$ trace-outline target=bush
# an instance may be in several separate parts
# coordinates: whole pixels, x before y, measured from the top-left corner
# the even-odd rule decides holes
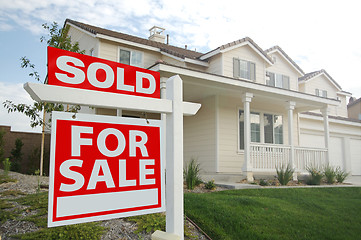
[[[337,182],[342,183],[343,183],[346,178],[348,177],[349,173],[348,173],[340,168],[341,167],[337,167],[335,171],[335,177],[337,181]]]
[[[269,185],[268,181],[264,179],[260,179],[259,185],[262,186],[269,186]]]
[[[323,177],[323,175],[322,171],[315,167],[311,166],[306,168],[308,169],[307,170],[310,174],[309,179],[305,182],[309,185],[320,185],[321,181]]]
[[[330,184],[331,184],[335,183],[336,179],[335,180],[336,174],[334,167],[332,167],[328,165],[326,165],[324,169],[324,175],[326,179],[326,182]]]
[[[281,185],[287,185],[289,181],[291,181],[293,177],[294,169],[292,169],[289,163],[285,169],[284,165],[281,165],[281,167],[279,170],[276,166],[277,178]]]
[[[17,138],[15,141],[15,148],[11,150],[11,154],[10,158],[11,164],[11,170],[18,172],[20,172],[21,168],[22,156],[23,155],[22,151],[22,147],[24,144],[20,138]]]
[[[211,180],[206,183],[205,184],[205,188],[209,190],[213,190],[217,187],[216,186],[213,179]]]
[[[9,159],[10,158],[5,158],[4,162],[3,160],[4,171],[4,175],[7,176],[9,171],[11,167],[11,163]]]
[[[187,188],[188,189],[193,190],[195,186],[197,186],[202,183],[202,181],[199,175],[200,170],[200,166],[199,165],[196,161],[195,159],[191,159],[190,163],[184,168],[184,176]]]

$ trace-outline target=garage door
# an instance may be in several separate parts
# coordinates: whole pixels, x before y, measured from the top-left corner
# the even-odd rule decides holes
[[[324,148],[324,136],[320,135],[306,134],[301,134],[300,137],[300,146],[304,147],[317,148]]]
[[[350,151],[351,163],[351,167],[352,175],[361,175],[361,140],[354,139],[350,139]]]

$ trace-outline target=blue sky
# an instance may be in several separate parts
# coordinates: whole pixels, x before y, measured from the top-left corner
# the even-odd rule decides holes
[[[252,38],[261,48],[266,49],[278,44],[306,73],[324,69],[339,83],[344,90],[352,93],[357,98],[361,97],[361,77],[359,71],[361,67],[361,42],[359,4],[358,0],[333,1],[315,0],[293,1],[273,0],[237,1],[225,0],[221,2],[212,0],[202,1],[187,0],[181,1],[159,0],[139,0],[135,1],[123,0],[75,0],[71,1],[57,0],[0,0],[0,101],[11,100],[20,103],[31,103],[31,99],[21,87],[25,82],[36,81],[28,77],[29,70],[20,68],[20,58],[25,55],[33,62],[42,78],[46,75],[46,43],[40,43],[40,37],[47,34],[40,26],[44,23],[51,23],[56,20],[61,27],[67,18],[146,38],[149,34],[148,29],[155,25],[166,28],[166,34],[170,34],[170,44],[183,47],[183,46],[205,52],[227,43],[247,36]],[[10,125],[14,131],[41,131],[29,128],[29,120],[21,114],[8,114],[0,104],[0,125]]]

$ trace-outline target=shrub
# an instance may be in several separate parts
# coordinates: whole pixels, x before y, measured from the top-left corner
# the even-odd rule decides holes
[[[199,175],[200,170],[200,166],[199,165],[196,161],[195,159],[191,159],[191,160],[188,165],[184,168],[184,176],[187,188],[188,189],[193,190],[195,186],[197,186],[202,183],[202,181]]]
[[[264,179],[260,179],[259,185],[262,186],[269,186],[269,185],[268,181]]]
[[[216,186],[213,179],[211,180],[206,183],[205,184],[205,188],[209,190],[213,190],[217,187]]]
[[[346,178],[348,177],[349,173],[348,173],[340,168],[341,167],[337,167],[335,171],[335,177],[337,181],[337,182],[342,183],[343,183]]]
[[[15,148],[11,150],[11,154],[10,159],[12,163],[11,166],[11,168],[13,171],[20,172],[21,168],[22,155],[23,155],[22,151],[22,147],[24,144],[20,138],[17,138],[15,141]]]
[[[331,184],[335,183],[336,179],[335,180],[336,174],[334,167],[330,166],[331,165],[326,165],[324,169],[324,175],[326,179],[326,182],[330,184]]]
[[[276,166],[277,178],[281,185],[287,185],[289,181],[291,181],[293,177],[294,169],[293,170],[289,164],[288,164],[285,169],[284,165],[281,165],[281,168],[277,168]]]
[[[4,162],[3,160],[4,171],[4,175],[7,176],[9,171],[10,171],[11,166],[11,162],[10,162],[9,158],[5,158]]]
[[[321,181],[323,177],[323,175],[322,171],[315,167],[311,166],[306,168],[308,169],[307,170],[310,174],[309,179],[305,182],[309,185],[320,185]]]

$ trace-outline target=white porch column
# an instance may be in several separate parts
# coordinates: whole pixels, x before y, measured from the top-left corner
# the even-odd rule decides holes
[[[329,109],[326,107],[321,110],[323,116],[324,124],[324,130],[325,148],[327,149],[326,156],[326,164],[329,164],[330,157],[329,152],[329,137],[330,139],[329,132],[329,118],[328,120]]]
[[[242,101],[244,105],[244,165],[242,170],[246,173],[247,179],[247,181],[252,182],[254,181],[252,167],[250,156],[250,148],[251,136],[250,115],[250,103],[253,97],[253,93],[244,93],[242,96]]]
[[[289,163],[290,165],[294,170],[295,166],[295,159],[293,137],[294,137],[293,130],[293,112],[295,108],[296,103],[292,101],[289,101],[288,104],[287,108],[288,112],[288,143],[290,147],[290,153],[289,158],[290,156]],[[297,172],[294,172],[293,175],[293,180],[297,181]]]

